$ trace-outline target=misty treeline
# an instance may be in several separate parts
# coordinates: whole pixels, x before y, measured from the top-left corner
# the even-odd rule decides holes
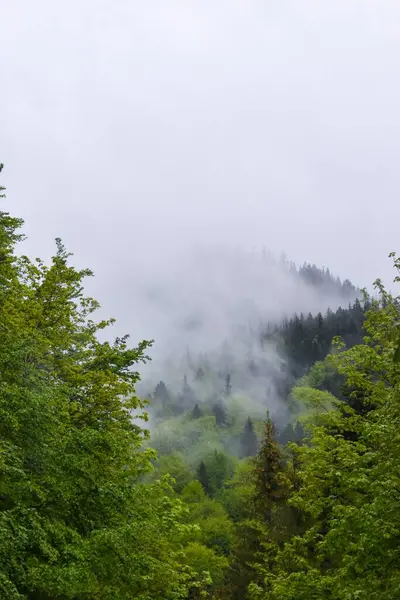
[[[342,380],[338,371],[322,363],[332,348],[332,341],[339,335],[347,348],[362,343],[364,316],[372,304],[367,296],[362,302],[358,298],[345,309],[340,307],[335,311],[328,309],[325,315],[296,315],[277,324],[267,323],[261,327],[258,333],[258,351],[247,352],[244,347],[241,363],[233,359],[223,362],[219,355],[210,358],[206,355],[191,356],[186,363],[187,371],[182,378],[180,389],[169,385],[168,381],[161,381],[146,395],[150,400],[149,411],[152,431],[151,444],[162,456],[176,451],[184,454],[187,463],[196,465],[212,447],[219,451],[226,451],[228,455],[242,458],[256,454],[247,450],[246,433],[250,422],[260,435],[265,414],[268,407],[279,430],[278,438],[281,443],[298,439],[304,434],[297,419],[298,405],[291,392],[296,382],[306,374],[313,382],[313,386],[332,393],[341,399]],[[331,275],[312,266],[306,271],[321,274],[317,281],[335,281]],[[276,365],[277,352],[282,360]],[[347,292],[342,299],[347,300]],[[339,290],[343,286],[338,282]]]
[[[377,280],[378,300],[366,298],[338,311],[311,316],[294,315],[278,325],[265,326],[259,346],[274,344],[282,355],[281,381],[291,385],[280,389],[285,414],[266,410],[279,387],[273,383],[261,403],[235,383],[235,372],[220,372],[211,365],[199,365],[182,379],[180,391],[172,391],[167,382],[159,382],[147,405],[135,392],[140,366],[148,360],[150,340],[131,348],[128,336],[100,342],[113,321],[96,320],[97,301],[84,296],[83,283],[92,272],[76,269],[60,239],[50,264],[18,254],[22,221],[0,211],[0,527],[0,597],[7,600],[178,599],[321,600],[391,599],[400,597],[400,444],[399,411],[400,358],[399,303]],[[264,366],[257,357],[247,363],[254,379]],[[394,256],[395,269],[400,273],[400,261]]]

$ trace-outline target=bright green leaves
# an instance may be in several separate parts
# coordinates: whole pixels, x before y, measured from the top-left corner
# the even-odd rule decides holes
[[[390,600],[398,596],[400,588],[399,563],[400,515],[400,402],[400,380],[397,359],[400,342],[398,325],[399,319],[399,302],[388,293],[379,280],[380,301],[373,304],[367,315],[365,344],[347,350],[339,349],[328,359],[343,378],[343,401],[337,402],[326,390],[313,388],[309,384],[319,385],[326,380],[321,362],[292,392],[299,404],[311,409],[307,421],[307,442],[300,447],[291,445],[297,467],[295,483],[287,503],[299,512],[301,530],[292,534],[276,551],[270,571],[264,570],[264,583],[250,586],[251,597],[272,600],[321,600],[325,598],[353,600]],[[397,258],[394,266],[400,267]]]
[[[187,514],[179,501],[172,498],[170,488],[160,484],[143,487],[137,480],[148,469],[154,453],[141,447],[147,432],[132,420],[132,415],[146,419],[142,403],[135,393],[138,364],[147,360],[149,341],[131,348],[126,337],[101,342],[97,336],[113,321],[94,321],[94,315],[99,303],[83,295],[84,280],[92,272],[76,269],[70,262],[70,256],[59,239],[56,252],[49,265],[15,255],[15,245],[24,237],[18,232],[22,222],[2,212],[0,218],[0,478],[0,596],[6,600],[65,598],[105,600],[119,598],[147,600],[160,597],[170,600],[184,599],[193,583],[199,581],[196,569],[185,563],[182,551],[190,534],[185,521]]]

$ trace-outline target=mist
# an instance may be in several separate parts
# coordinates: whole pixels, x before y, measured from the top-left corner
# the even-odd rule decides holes
[[[267,409],[281,418],[286,409],[275,386],[286,377],[285,357],[279,354],[274,342],[260,342],[267,325],[278,324],[295,313],[314,314],[343,306],[355,298],[355,293],[344,296],[334,277],[319,286],[308,284],[299,274],[294,264],[283,257],[277,258],[265,250],[246,252],[237,247],[224,245],[196,246],[192,252],[171,254],[167,262],[165,254],[160,261],[151,261],[130,281],[127,273],[124,294],[120,300],[122,312],[126,297],[132,298],[129,311],[123,315],[123,323],[129,322],[131,330],[141,337],[156,340],[150,352],[151,362],[141,369],[142,380],[137,389],[144,395],[150,394],[160,380],[164,381],[174,394],[179,394],[185,375],[200,401],[209,401],[213,396],[223,398],[226,376],[230,374],[233,394],[243,396],[248,412],[264,413]],[[205,377],[197,377],[200,369]]]
[[[157,255],[167,271],[170,264],[162,259],[174,249],[191,253],[194,243],[238,245],[247,251],[265,245],[278,255],[284,250],[296,262],[308,261],[327,266],[335,273],[366,285],[379,276],[392,279],[387,254],[398,246],[399,192],[400,14],[400,4],[393,0],[340,0],[328,3],[311,0],[184,2],[180,0],[146,2],[122,0],[114,7],[102,1],[69,2],[67,7],[48,0],[1,2],[0,39],[0,67],[2,75],[0,122],[1,159],[5,164],[3,180],[13,212],[25,218],[29,253],[50,257],[53,237],[60,236],[82,264],[93,268],[97,276],[94,294],[114,317],[123,317],[115,298],[124,290],[124,279],[149,254]]]
[[[222,345],[230,344],[236,357],[247,355],[260,322],[279,319],[282,315],[335,308],[339,299],[315,293],[276,266],[266,266],[251,255],[266,246],[278,258],[283,250],[299,265],[306,261],[331,268],[332,272],[364,287],[379,276],[390,281],[393,272],[386,255],[398,245],[399,196],[400,4],[391,0],[340,0],[334,3],[285,1],[143,2],[123,0],[113,7],[102,1],[70,2],[65,7],[48,0],[3,2],[0,24],[0,64],[3,85],[0,101],[1,159],[11,212],[26,219],[24,252],[48,260],[54,249],[52,239],[61,237],[79,265],[92,268],[97,276],[88,283],[88,292],[100,300],[104,315],[117,318],[116,334],[129,333],[133,342],[154,338],[151,364],[143,368],[143,379],[151,384],[159,378],[179,379],[188,368],[185,356],[220,355]],[[274,348],[269,363],[276,364]]]
[[[1,434],[0,556],[8,556],[0,570],[0,588],[8,598],[201,598],[230,599],[284,597],[399,597],[400,580],[395,562],[399,523],[398,473],[400,461],[397,302],[372,305],[370,297],[360,300],[360,287],[372,292],[377,277],[394,292],[391,252],[400,254],[400,0],[89,0],[0,0],[0,165],[0,184],[1,240],[7,240],[6,253],[0,247],[1,301],[0,392]],[[25,240],[17,245],[17,254],[40,258],[38,270],[11,258],[13,223],[3,212],[23,221]],[[60,239],[78,276],[58,261],[46,277],[57,247],[53,240]],[[88,316],[75,286],[89,269],[82,294],[100,308]],[[341,336],[343,355],[334,343]]]

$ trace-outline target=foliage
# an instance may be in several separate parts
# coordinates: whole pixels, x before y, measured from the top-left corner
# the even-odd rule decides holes
[[[24,239],[21,220],[0,211],[0,597],[9,600],[209,599],[220,600],[392,600],[400,596],[400,298],[392,297],[377,279],[378,301],[355,300],[356,288],[308,264],[294,271],[295,276],[318,289],[330,289],[351,305],[323,315],[295,315],[278,326],[267,325],[260,343],[274,342],[288,360],[277,380],[271,370],[271,386],[292,411],[280,434],[270,417],[262,424],[261,403],[250,394],[241,394],[234,372],[217,372],[207,359],[193,367],[193,378],[184,377],[180,391],[173,393],[162,380],[151,393],[152,439],[145,428],[147,404],[136,395],[139,364],[146,362],[150,340],[131,347],[127,336],[104,342],[113,320],[95,321],[98,302],[84,295],[84,280],[93,273],[73,267],[70,255],[59,239],[49,264],[17,255],[16,246]],[[252,356],[243,359],[255,379],[262,365]],[[400,259],[393,254],[396,282],[400,282]]]
[[[271,526],[274,508],[280,503],[285,494],[285,482],[282,477],[283,465],[283,456],[278,444],[276,431],[273,423],[268,414],[265,424],[263,440],[255,461],[254,473],[255,485],[255,492],[254,499],[260,518]]]
[[[344,378],[349,397],[324,414],[319,414],[308,426],[308,444],[293,449],[299,460],[298,481],[288,502],[302,514],[302,532],[292,535],[275,553],[273,569],[260,567],[258,571],[263,573],[263,584],[255,582],[250,588],[251,598],[279,599],[340,598],[351,600],[394,599],[400,594],[399,553],[400,521],[399,517],[400,501],[400,471],[399,400],[400,368],[396,359],[396,329],[399,316],[399,300],[391,296],[378,280],[377,287],[380,293],[380,301],[374,303],[367,315],[365,343],[335,355],[336,367]],[[395,268],[400,266],[396,258]]]
[[[252,420],[251,420],[249,416],[246,422],[240,439],[241,451],[241,457],[243,458],[256,455],[258,448],[258,443],[257,436],[255,432]]]
[[[169,455],[160,455],[154,462],[154,468],[150,473],[146,475],[145,480],[151,482],[162,480],[168,475],[172,478],[171,485],[175,492],[180,494],[185,487],[193,478],[192,474],[182,454],[176,452]]]
[[[334,312],[329,309],[325,315],[319,313],[314,316],[310,313],[306,317],[302,314],[296,315],[289,319],[284,320],[280,325],[268,325],[265,329],[262,336],[262,341],[273,341],[277,343],[283,356],[288,362],[288,382],[300,377],[318,361],[323,361],[332,349],[332,342],[335,337],[341,337],[346,347],[351,347],[362,343],[364,331],[363,327],[366,313],[372,304],[370,299],[367,295],[362,302],[357,299],[346,308],[340,307]]]
[[[83,295],[83,281],[92,272],[73,268],[64,245],[57,239],[57,250],[49,265],[16,255],[15,246],[24,237],[19,233],[22,221],[0,212],[0,328],[2,340],[0,352],[0,596],[6,600],[63,598],[78,599],[134,598],[144,600],[157,597],[172,599],[184,598],[198,577],[195,569],[181,557],[190,532],[185,521],[185,508],[179,500],[172,497],[170,488],[162,483],[144,487],[138,482],[139,476],[149,469],[153,451],[141,448],[147,433],[131,416],[146,420],[143,404],[135,394],[135,384],[138,379],[137,364],[146,361],[149,342],[141,342],[136,348],[129,347],[127,337],[101,342],[97,336],[113,322],[92,320],[99,303]]]

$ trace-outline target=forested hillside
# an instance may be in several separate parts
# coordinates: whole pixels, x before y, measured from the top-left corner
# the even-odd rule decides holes
[[[151,358],[152,341],[143,341],[132,347],[127,336],[100,342],[114,321],[95,320],[98,302],[84,295],[84,280],[93,273],[73,267],[70,254],[59,239],[50,265],[19,254],[23,222],[3,210],[0,214],[0,490],[0,597],[6,600],[211,599],[218,600],[391,600],[400,597],[400,421],[399,404],[400,362],[399,302],[377,280],[377,301],[362,295],[348,282],[341,283],[328,272],[306,264],[294,275],[313,286],[331,286],[343,299],[343,307],[322,313],[290,315],[278,322],[262,323],[250,351],[221,367],[211,356],[192,354],[178,390],[164,379],[143,399],[136,392],[141,366]],[[393,256],[396,275],[400,273],[400,260]]]

